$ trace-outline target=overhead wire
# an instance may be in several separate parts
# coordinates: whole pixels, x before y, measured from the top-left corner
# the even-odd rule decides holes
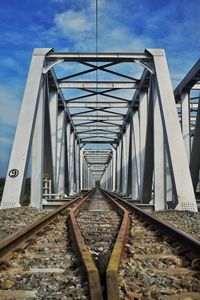
[[[99,43],[98,45],[99,39],[99,32],[98,15],[98,0],[96,0],[96,30],[95,35],[96,53],[96,115],[97,121],[96,125],[97,129],[97,139],[98,141],[99,131],[99,126],[98,115],[99,117],[98,108],[98,81],[99,77],[98,70],[98,59]],[[99,149],[99,144],[97,141],[97,154]],[[97,162],[98,160],[98,153],[97,155]]]

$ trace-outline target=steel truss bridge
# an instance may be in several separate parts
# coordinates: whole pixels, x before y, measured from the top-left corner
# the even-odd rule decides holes
[[[200,62],[199,60],[173,92],[164,49],[147,49],[142,53],[67,53],[55,52],[51,49],[35,49],[33,53],[23,99],[13,146],[1,204],[1,208],[16,207],[21,205],[28,168],[31,169],[31,196],[30,205],[41,209],[44,199],[61,199],[79,194],[83,190],[88,190],[97,185],[122,196],[137,200],[141,203],[153,203],[156,210],[164,210],[170,207],[181,210],[197,211],[197,197],[199,193],[200,147],[200,110],[198,90],[200,89]],[[138,70],[143,70],[138,77]]]

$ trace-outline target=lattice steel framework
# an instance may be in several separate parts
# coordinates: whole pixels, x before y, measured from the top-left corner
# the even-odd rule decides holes
[[[51,49],[35,49],[33,55],[28,76],[5,185],[1,207],[12,207],[19,206],[22,198],[29,159],[31,156],[31,187],[31,206],[41,207],[44,195],[43,188],[43,177],[51,181],[51,194],[62,197],[77,194],[82,190],[90,189],[96,183],[109,190],[124,196],[129,196],[133,199],[137,199],[144,203],[154,202],[156,210],[165,209],[172,203],[176,209],[197,211],[197,207],[191,179],[186,151],[177,113],[175,100],[172,88],[164,50],[160,49],[147,49],[142,53],[65,53],[55,52]],[[143,70],[141,77],[133,76],[135,64],[142,66]],[[62,75],[56,74],[59,66],[62,66]],[[126,72],[120,71],[124,64]],[[73,72],[69,74],[70,67]]]

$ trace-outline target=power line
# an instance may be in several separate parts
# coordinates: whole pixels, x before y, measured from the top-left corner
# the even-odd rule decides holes
[[[99,133],[98,126],[98,78],[99,80],[98,73],[98,49],[99,51],[98,46],[99,32],[98,15],[98,0],[96,0],[96,68],[97,66],[96,71],[96,105],[97,111],[96,109],[97,123],[97,137]],[[98,151],[99,146],[98,142],[97,145],[97,149]]]

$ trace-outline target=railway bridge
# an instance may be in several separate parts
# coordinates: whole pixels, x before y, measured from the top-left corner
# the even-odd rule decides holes
[[[1,208],[17,207],[21,205],[27,176],[31,173],[31,189],[30,206],[41,208],[48,203],[60,203],[96,186],[101,187],[139,205],[152,205],[155,210],[165,210],[172,208],[179,210],[186,210],[197,211],[198,207],[200,158],[199,154],[200,142],[200,113],[199,98],[200,60],[173,91],[165,53],[163,49],[147,49],[142,53],[76,53],[56,52],[52,49],[34,49],[28,75],[11,155],[1,204]]]

